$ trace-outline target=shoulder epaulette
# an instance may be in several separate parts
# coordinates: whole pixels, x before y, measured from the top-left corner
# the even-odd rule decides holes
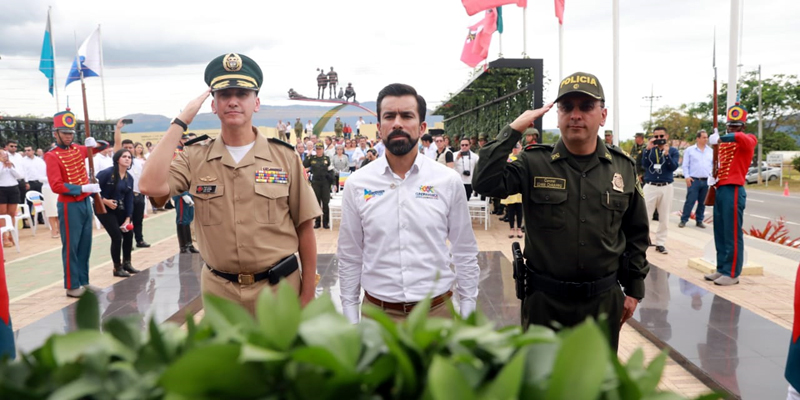
[[[552,152],[554,146],[549,144],[538,144],[534,143],[532,144],[526,145],[524,149],[525,151],[534,150],[547,150]]]
[[[274,138],[269,138],[268,140],[270,143],[279,144],[284,146],[294,151],[295,149],[292,145],[282,140]]]
[[[611,151],[617,155],[619,155],[623,156],[632,163],[636,165],[636,161],[632,158],[619,147],[611,145],[606,144],[606,148],[610,151]]]
[[[209,136],[205,134],[190,140],[184,143],[184,146],[189,146],[206,140],[209,139]]]

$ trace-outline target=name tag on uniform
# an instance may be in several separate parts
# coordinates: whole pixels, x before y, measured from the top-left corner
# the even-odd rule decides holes
[[[255,172],[255,182],[260,183],[271,183],[288,184],[288,174],[284,171],[278,168],[273,168],[265,167]]]
[[[536,176],[538,177],[534,177],[534,188],[566,190],[566,179],[561,178],[549,177],[540,177]]]
[[[198,185],[196,188],[196,194],[211,194],[216,193],[216,190],[217,186],[215,185]]]

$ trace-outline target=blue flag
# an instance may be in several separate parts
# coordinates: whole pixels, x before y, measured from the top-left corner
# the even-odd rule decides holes
[[[48,10],[48,15],[45,33],[43,43],[40,62],[39,69],[48,79],[49,83],[49,91],[53,96],[54,90],[54,70],[55,66],[54,61],[54,50],[51,35],[50,15]]]
[[[102,63],[100,51],[99,30],[99,26],[83,43],[80,47],[78,52],[78,56],[73,62],[67,78],[65,86],[69,85],[72,81],[80,80],[80,72],[78,66],[79,61],[84,78],[91,77],[100,76],[101,64]]]
[[[504,33],[503,32],[503,20],[502,7],[497,7],[497,32],[500,34]]]

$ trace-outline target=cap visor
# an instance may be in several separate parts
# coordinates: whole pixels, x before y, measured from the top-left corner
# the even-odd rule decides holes
[[[240,84],[241,81],[237,79],[231,79],[229,80],[225,80],[215,83],[211,90],[212,92],[216,92],[227,89],[245,89],[249,90],[258,91],[259,89],[257,86],[253,85],[248,82],[244,82],[245,85]]]

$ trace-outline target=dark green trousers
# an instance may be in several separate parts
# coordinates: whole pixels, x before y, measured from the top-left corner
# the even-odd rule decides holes
[[[575,300],[552,296],[540,291],[536,291],[525,298],[522,305],[522,326],[526,329],[530,324],[546,326],[556,331],[578,325],[591,316],[598,322],[602,314],[606,317],[600,328],[607,331],[611,347],[616,352],[618,346],[620,325],[625,297],[620,287],[616,286],[610,290],[598,296],[588,299]]]
[[[312,182],[312,187],[316,197],[322,208],[323,214],[323,218],[322,220],[324,225],[329,225],[329,205],[331,193],[331,184],[326,180],[319,182]]]

